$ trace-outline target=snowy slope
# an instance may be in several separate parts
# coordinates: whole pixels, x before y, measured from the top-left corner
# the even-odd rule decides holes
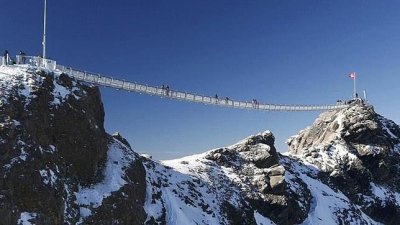
[[[232,224],[232,219],[227,207],[231,207],[239,214],[238,219],[242,224],[274,224],[271,220],[257,211],[256,207],[252,206],[247,195],[257,195],[261,193],[251,193],[251,191],[258,191],[254,185],[254,181],[259,175],[263,174],[261,170],[267,171],[269,168],[261,169],[256,167],[253,163],[248,160],[247,152],[243,148],[249,145],[245,143],[250,139],[247,139],[237,144],[224,149],[231,157],[236,159],[224,165],[220,165],[212,159],[213,154],[217,154],[221,155],[220,150],[212,150],[202,154],[185,157],[180,159],[157,162],[148,159],[145,163],[147,174],[147,194],[145,208],[148,215],[147,221],[150,225],[151,223],[182,224]],[[253,170],[253,174],[248,173],[246,178],[242,172],[243,171]],[[269,146],[265,145],[265,149],[269,150]],[[266,134],[271,135],[268,131]],[[244,180],[248,178],[252,180]]]
[[[281,216],[283,221],[289,221],[286,207],[289,203],[284,186],[284,168],[277,165],[278,161],[274,161],[277,155],[273,146],[267,145],[273,143],[273,135],[268,131],[245,139],[236,144],[226,148],[216,149],[200,154],[173,160],[158,162],[147,158],[145,164],[147,172],[147,194],[145,208],[148,215],[147,220],[148,224],[243,224],[276,224],[268,217],[273,214],[276,221]]]

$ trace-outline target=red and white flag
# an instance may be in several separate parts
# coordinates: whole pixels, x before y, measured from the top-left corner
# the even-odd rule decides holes
[[[354,72],[352,72],[348,74],[349,77],[354,80],[356,77],[356,73]]]

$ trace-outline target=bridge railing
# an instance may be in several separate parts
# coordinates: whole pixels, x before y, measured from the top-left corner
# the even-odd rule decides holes
[[[78,80],[94,84],[141,93],[180,100],[196,102],[206,104],[218,105],[228,107],[247,109],[253,109],[269,111],[314,111],[321,110],[338,109],[348,107],[348,105],[343,103],[334,105],[313,105],[309,106],[305,105],[290,105],[268,104],[257,103],[246,101],[239,101],[227,98],[225,99],[189,93],[158,87],[121,80],[99,74],[75,69],[57,64],[56,61],[33,56],[17,56],[17,64],[27,64],[43,68],[54,71],[57,70],[62,73],[64,73]]]
[[[243,101],[238,101],[230,99],[223,99],[207,96],[165,89],[158,87],[135,83],[103,76],[99,74],[82,71],[59,65],[56,66],[57,70],[83,81],[105,86],[136,92],[143,93],[180,100],[183,100],[201,103],[217,105],[236,108],[252,109],[256,109],[270,111],[311,111],[335,109],[347,107],[345,104],[333,105],[311,106],[296,106],[286,105],[264,104],[254,104],[253,102]]]
[[[44,59],[38,56],[33,56],[17,55],[16,58],[16,64],[27,64],[43,68],[50,70],[56,70],[56,68],[57,64],[55,60],[48,59]]]

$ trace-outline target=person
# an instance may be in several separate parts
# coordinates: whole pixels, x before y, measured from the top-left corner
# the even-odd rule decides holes
[[[253,99],[253,107],[257,109],[259,108],[259,104],[257,100],[258,99]]]
[[[26,60],[26,53],[21,50],[20,51],[19,53],[20,61],[17,63],[21,64],[25,64]]]
[[[9,54],[8,50],[5,50],[5,52],[2,59],[2,64],[4,65],[8,65],[9,61]]]
[[[258,103],[257,99],[253,99],[254,108],[258,109],[256,108],[258,108]]]
[[[216,94],[215,93],[215,98],[218,99],[218,95]]]
[[[170,89],[168,85],[167,84],[165,90],[166,88],[166,95],[169,95],[169,91]]]

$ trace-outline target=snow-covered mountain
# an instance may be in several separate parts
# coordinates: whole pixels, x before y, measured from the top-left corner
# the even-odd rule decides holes
[[[320,115],[314,124],[287,140],[290,150],[282,160],[288,171],[295,171],[293,160],[316,169],[319,179],[336,191],[346,197],[346,201],[352,203],[356,209],[354,212],[362,212],[368,215],[376,221],[387,224],[399,224],[400,218],[400,127],[393,122],[375,113],[372,106],[363,104],[355,104],[346,109],[326,112]]]
[[[400,219],[399,164],[400,156],[400,126],[375,113],[372,107],[364,104],[354,104],[347,109],[325,112],[310,126],[288,140],[289,152],[282,155],[275,150],[273,133],[267,131],[248,137],[234,145],[179,159],[160,162],[134,152],[128,142],[120,134],[110,135],[104,131],[104,113],[98,88],[77,82],[67,76],[56,71],[41,71],[34,67],[14,66],[1,66],[0,71],[0,174],[3,178],[0,183],[0,225],[5,224],[166,224],[170,225],[193,224],[250,224],[258,225],[281,224],[397,224]]]

